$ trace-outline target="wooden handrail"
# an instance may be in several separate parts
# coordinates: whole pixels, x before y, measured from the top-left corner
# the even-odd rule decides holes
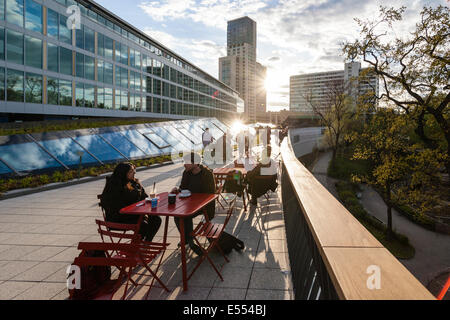
[[[283,142],[281,146],[281,152],[283,164],[296,197],[322,259],[339,298],[343,300],[435,300],[434,296],[370,233],[359,222],[300,162],[294,154],[289,135]],[[379,270],[379,287],[372,284]]]

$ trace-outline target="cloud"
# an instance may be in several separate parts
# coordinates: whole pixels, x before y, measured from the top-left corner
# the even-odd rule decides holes
[[[272,57],[268,59],[268,61],[273,62],[279,61],[282,59],[279,57]]]

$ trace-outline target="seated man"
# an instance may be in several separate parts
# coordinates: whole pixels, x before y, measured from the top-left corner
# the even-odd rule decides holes
[[[193,193],[204,193],[215,194],[215,179],[212,170],[200,164],[201,160],[201,156],[199,154],[192,152],[184,157],[184,164],[185,170],[182,176],[180,187],[172,189],[171,193],[178,193],[182,190],[189,190]],[[201,255],[202,253],[201,249],[195,244],[191,234],[193,230],[193,218],[203,213],[202,209],[192,217],[184,219],[185,241],[197,255]],[[215,200],[206,206],[207,215],[210,220],[215,216]],[[178,230],[180,230],[179,223],[179,218],[174,218]]]
[[[253,205],[257,205],[257,199],[266,193],[270,190],[274,192],[278,188],[277,177],[277,162],[270,158],[271,152],[271,147],[267,146],[267,151],[262,153],[262,160],[257,164],[255,168],[247,173],[247,177],[248,191],[251,196],[251,201],[249,202]]]

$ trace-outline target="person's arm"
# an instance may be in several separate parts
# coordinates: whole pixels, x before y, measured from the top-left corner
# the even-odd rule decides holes
[[[180,191],[181,190],[187,189],[187,176],[186,172],[183,172],[182,178],[181,180],[180,187],[174,187],[171,191],[171,193],[178,194]]]

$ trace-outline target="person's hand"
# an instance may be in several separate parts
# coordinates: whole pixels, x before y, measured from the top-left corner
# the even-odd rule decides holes
[[[176,187],[172,189],[171,192],[173,194],[178,194],[179,192],[178,188]]]

